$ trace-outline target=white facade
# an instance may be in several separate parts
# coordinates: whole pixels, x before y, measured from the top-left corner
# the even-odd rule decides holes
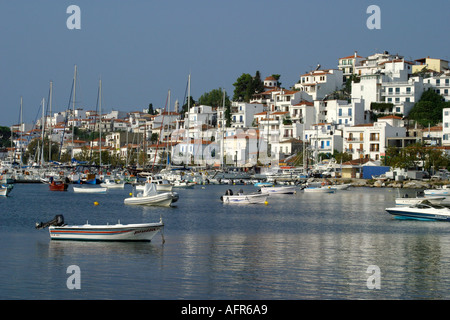
[[[254,115],[263,111],[264,109],[263,104],[257,103],[233,102],[232,101],[231,112],[231,126],[241,128],[247,128],[251,127],[254,119]],[[219,121],[222,121],[222,118],[219,118]],[[219,114],[222,116],[222,113]]]
[[[443,123],[442,130],[442,145],[445,146],[450,146],[450,108],[444,108],[443,111],[443,118],[442,125]]]
[[[320,100],[325,98],[329,94],[333,92],[342,88],[343,84],[343,74],[342,70],[328,69],[330,70],[316,70],[300,76],[300,82],[294,85],[294,89],[295,88],[299,90],[305,92],[311,96],[312,100]]]
[[[368,124],[356,125],[352,127],[345,127],[343,130],[344,144],[343,151],[352,155],[352,159],[369,158],[375,160],[380,160],[382,155],[384,155],[387,147],[387,138],[402,137],[406,137],[406,127],[394,127],[385,121],[380,121],[372,124]]]

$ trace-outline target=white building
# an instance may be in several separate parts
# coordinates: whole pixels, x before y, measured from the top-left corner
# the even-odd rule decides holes
[[[300,82],[294,85],[294,88],[299,90],[305,92],[311,96],[312,100],[320,100],[325,98],[329,94],[335,91],[342,89],[343,83],[343,74],[342,70],[329,69],[327,70],[317,70],[304,74],[300,76]]]
[[[231,111],[231,126],[238,128],[247,128],[252,127],[253,122],[255,114],[262,112],[264,109],[263,104],[259,103],[232,102]],[[219,118],[218,122],[222,125],[222,115],[223,109],[222,111],[222,107],[219,112]]]
[[[380,160],[382,155],[384,157],[387,146],[387,138],[406,137],[406,128],[402,126],[398,127],[393,126],[387,121],[382,120],[371,124],[361,124],[350,127],[345,127],[343,130],[343,135],[344,139],[343,144],[343,151],[351,154],[353,160],[363,158],[367,158],[375,160]]]
[[[442,130],[442,145],[445,146],[450,146],[450,108],[444,108],[443,111],[443,118],[442,125],[443,123]]]
[[[339,58],[338,67],[338,69],[342,71],[343,73],[343,82],[347,81],[354,73],[355,75],[355,67],[360,65],[361,63],[364,59],[364,57],[359,56],[355,50],[354,55]]]

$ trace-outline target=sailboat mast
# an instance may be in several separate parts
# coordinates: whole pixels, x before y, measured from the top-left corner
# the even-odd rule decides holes
[[[190,139],[189,132],[190,126],[189,121],[190,115],[190,86],[191,76],[189,73],[188,82],[188,91],[187,100],[188,98],[187,107],[187,141],[186,160],[186,165],[188,165],[190,161],[189,160],[189,151]]]
[[[53,83],[54,82],[50,81],[50,85],[49,100],[49,118],[50,122],[49,127],[49,131],[50,135],[49,140],[49,155],[48,160],[51,161],[51,151],[52,125],[52,89]]]
[[[100,163],[100,167],[101,169],[102,161],[101,155],[102,147],[102,134],[101,136],[102,129],[101,131],[102,123],[102,111],[101,107],[102,99],[102,81],[100,78],[99,83],[99,145]]]
[[[20,102],[20,145],[20,164],[22,167],[23,163],[23,140],[22,142],[24,126],[23,125],[23,99],[21,95]],[[15,161],[15,156],[14,159]]]
[[[75,65],[74,70],[74,76],[73,91],[72,110],[72,160],[74,156],[74,136],[75,118],[75,106],[76,88],[77,69],[77,65]]]
[[[223,171],[224,165],[224,158],[225,154],[224,145],[224,132],[225,114],[225,97],[226,93],[224,88],[223,91],[223,108],[222,113],[221,132],[221,157],[220,161],[222,169]]]
[[[45,107],[45,100],[43,97],[42,102],[42,111],[41,130],[41,140],[42,138],[41,150],[40,165],[43,165],[44,163],[44,143],[45,125],[44,115]]]

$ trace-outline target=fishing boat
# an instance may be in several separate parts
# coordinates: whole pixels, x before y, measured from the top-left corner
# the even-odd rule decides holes
[[[73,190],[76,193],[106,193],[107,189],[106,187],[86,187],[88,186],[82,187],[75,187],[74,185]]]
[[[124,204],[137,205],[164,206],[169,207],[174,202],[178,199],[178,195],[171,192],[158,193],[156,189],[156,185],[152,183],[146,183],[143,192],[139,192],[138,194],[128,198],[124,199]]]
[[[225,194],[220,197],[221,201],[225,204],[267,204],[267,199],[269,195],[257,192],[253,193],[244,194],[242,190],[240,190],[235,196],[233,193],[231,189],[228,189]]]
[[[261,193],[270,194],[295,194],[297,189],[295,186],[268,186],[260,188],[261,192]]]
[[[397,218],[404,219],[432,220],[450,220],[450,208],[444,206],[438,205],[432,205],[430,202],[424,201],[423,202],[408,206],[398,206],[384,209],[389,213]]]
[[[59,181],[53,180],[49,183],[49,187],[50,191],[67,191],[68,187],[68,184],[63,181],[57,180]]]
[[[13,185],[11,184],[2,184],[0,187],[0,196],[8,196],[12,190],[13,189]]]
[[[123,181],[116,181],[108,179],[107,179],[99,185],[102,187],[105,187],[109,189],[123,189],[125,184]]]
[[[164,225],[161,219],[156,223],[122,224],[119,222],[114,225],[92,225],[88,223],[81,225],[68,225],[64,224],[64,218],[62,215],[58,215],[52,220],[45,223],[36,223],[36,229],[43,229],[48,227],[51,240],[68,240],[91,241],[151,241],[155,235],[163,229]]]

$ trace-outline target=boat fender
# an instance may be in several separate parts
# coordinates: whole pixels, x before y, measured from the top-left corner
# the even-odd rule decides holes
[[[223,203],[223,196],[220,196],[220,199]]]

